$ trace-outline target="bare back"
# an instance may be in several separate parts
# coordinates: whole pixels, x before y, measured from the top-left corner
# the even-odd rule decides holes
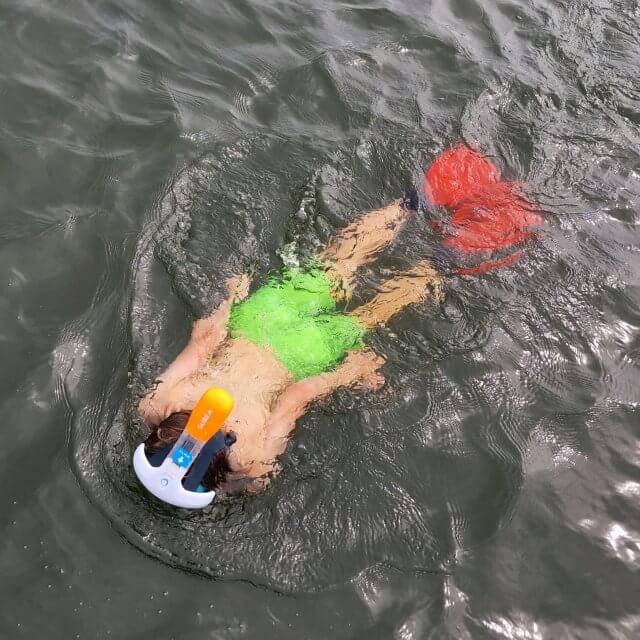
[[[250,476],[261,475],[266,467],[271,465],[271,461],[264,460],[267,425],[272,406],[280,394],[293,382],[291,374],[273,357],[270,351],[241,338],[225,340],[216,353],[208,358],[205,364],[194,373],[176,383],[170,390],[170,404],[174,410],[191,410],[204,391],[211,386],[223,387],[235,398],[234,408],[226,424],[229,429],[235,432],[237,440],[229,452],[229,459],[233,472]]]

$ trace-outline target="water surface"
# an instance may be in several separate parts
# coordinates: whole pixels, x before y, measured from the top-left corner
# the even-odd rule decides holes
[[[92,638],[634,638],[640,633],[639,393],[640,255],[638,244],[640,93],[638,82],[640,11],[635,2],[318,2],[178,1],[44,2],[8,0],[0,5],[3,54],[0,63],[0,263],[5,278],[0,286],[4,430],[0,629],[3,637]],[[226,275],[249,267],[263,278],[285,258],[311,251],[364,209],[382,205],[413,184],[436,153],[462,139],[492,157],[506,178],[526,181],[547,220],[543,238],[519,266],[478,279],[452,279],[444,303],[413,308],[371,336],[371,344],[387,358],[385,388],[378,394],[337,393],[302,420],[284,458],[284,472],[262,497],[224,500],[207,513],[176,514],[145,497],[127,462],[140,434],[130,409],[138,394],[184,343],[191,321],[218,301]],[[430,254],[427,224],[416,218],[360,282],[361,299],[372,294],[381,278]]]

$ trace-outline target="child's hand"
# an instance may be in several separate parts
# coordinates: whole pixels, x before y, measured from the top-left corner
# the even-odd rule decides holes
[[[379,371],[386,361],[370,349],[360,349],[362,350],[353,351],[348,354],[340,369],[343,379],[345,385],[375,391],[382,387],[385,380],[383,375]]]
[[[248,274],[240,274],[231,277],[226,280],[225,287],[228,295],[231,302],[238,302],[243,300],[248,294],[251,281],[251,276]]]
[[[157,389],[154,388],[141,400],[137,407],[138,413],[143,419],[146,424],[150,426],[159,424],[164,418],[165,409],[161,404],[156,396]]]
[[[146,395],[139,403],[137,409],[138,413],[143,419],[145,423],[149,426],[157,425],[170,415],[183,409],[172,401],[173,394],[171,384],[165,380],[157,379],[153,384],[153,386]]]

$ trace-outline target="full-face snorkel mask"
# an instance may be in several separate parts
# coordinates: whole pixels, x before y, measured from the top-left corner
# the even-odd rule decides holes
[[[193,509],[204,508],[212,502],[216,492],[204,490],[200,484],[210,463],[218,453],[235,442],[235,435],[225,432],[222,427],[233,407],[233,399],[225,390],[213,387],[205,392],[193,409],[183,432],[174,444],[152,454],[148,458],[142,443],[137,447],[133,457],[133,464],[136,475],[145,488],[158,499],[173,506]]]

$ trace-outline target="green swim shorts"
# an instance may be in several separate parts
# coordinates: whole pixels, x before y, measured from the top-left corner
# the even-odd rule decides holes
[[[296,380],[319,374],[333,368],[343,357],[347,351],[361,347],[365,330],[356,318],[337,312],[335,302],[331,296],[332,287],[329,279],[324,272],[316,267],[305,269],[286,269],[279,278],[273,278],[249,297],[232,308],[229,323],[231,337],[242,337],[261,347],[269,347],[279,362],[289,370]]]

